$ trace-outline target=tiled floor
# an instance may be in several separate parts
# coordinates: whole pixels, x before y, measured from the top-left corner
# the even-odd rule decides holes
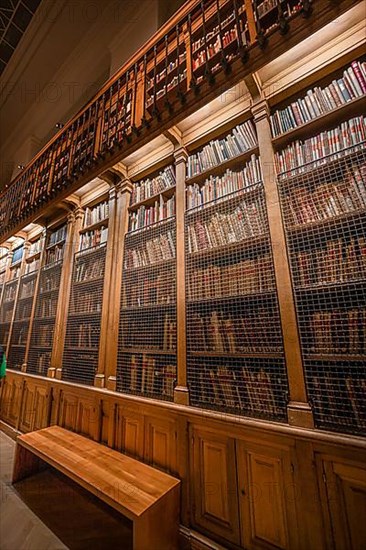
[[[10,482],[11,478],[13,458],[15,446],[15,442],[0,431],[0,505],[1,509],[0,520],[0,550],[59,550],[67,548],[50,530],[27,506],[18,495],[16,490],[12,486]]]
[[[14,487],[10,483],[15,443],[0,431],[1,503],[0,536],[0,550],[56,550],[69,548],[71,550],[127,550],[132,548],[132,530],[130,522],[67,478],[54,470],[47,470],[20,482]]]

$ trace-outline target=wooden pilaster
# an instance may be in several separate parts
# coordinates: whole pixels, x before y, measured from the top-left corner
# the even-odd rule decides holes
[[[177,384],[174,391],[174,402],[186,405],[189,405],[189,393],[187,385],[186,358],[186,304],[185,281],[185,233],[184,229],[185,215],[185,190],[186,162],[189,155],[183,145],[178,145],[174,153],[176,173],[176,282],[177,286],[176,290],[177,324]]]
[[[25,240],[24,245],[23,256],[22,256],[20,272],[18,279],[16,292],[12,314],[12,317],[9,329],[8,341],[7,343],[6,354],[7,358],[9,355],[11,338],[12,334],[13,326],[18,299],[19,295],[20,284],[21,278],[24,273],[25,263],[25,259],[28,253],[28,250],[30,246],[30,242]]]
[[[288,420],[290,424],[310,428],[314,426],[312,412],[307,400],[304,374],[293,292],[286,246],[285,236],[282,219],[274,165],[274,157],[269,120],[269,111],[266,101],[259,98],[254,101],[252,109],[257,131],[268,215],[271,240],[281,319],[285,354],[287,367],[290,400],[288,406]]]
[[[108,235],[103,296],[103,302],[101,324],[98,369],[95,379],[96,386],[115,390],[116,382],[117,349],[118,343],[119,310],[121,286],[123,250],[124,235],[127,229],[128,217],[128,209],[132,185],[124,173],[117,171],[101,175],[111,186],[109,194],[109,212]]]

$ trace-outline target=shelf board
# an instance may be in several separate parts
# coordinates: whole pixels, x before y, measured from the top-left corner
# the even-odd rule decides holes
[[[26,347],[26,343],[22,344],[11,344],[11,348],[24,348]]]
[[[52,244],[49,244],[46,248],[46,250],[49,250],[58,246],[60,246],[60,245],[65,243],[66,238],[62,239]]]
[[[187,355],[194,357],[213,357],[238,358],[262,358],[283,359],[283,353],[277,351],[269,352],[260,352],[256,351],[250,352],[239,352],[235,353],[225,352],[203,351],[201,352],[187,351]]]
[[[254,248],[269,242],[269,234],[262,234],[262,235],[245,239],[241,241],[213,248],[202,250],[195,252],[187,254],[187,260],[195,261],[208,256],[227,255],[232,254],[239,251],[243,249]]]
[[[29,300],[33,300],[34,296],[34,293],[32,296],[20,297],[19,296],[18,302],[24,302]]]
[[[265,300],[273,298],[276,294],[276,289],[266,291],[250,293],[238,295],[229,295],[218,297],[206,298],[195,300],[187,300],[187,306],[205,306],[209,304],[218,304],[234,302],[248,300]]]
[[[175,356],[176,354],[176,350],[166,350],[147,348],[148,349],[142,348],[128,348],[124,347],[119,351],[122,353],[144,354],[162,355],[166,355]]]
[[[27,263],[36,259],[40,257],[41,253],[41,251],[39,251],[35,253],[26,257],[26,261]]]
[[[273,146],[276,151],[278,151],[284,148],[290,143],[297,140],[302,140],[315,135],[329,128],[334,125],[338,126],[343,122],[363,112],[366,95],[364,95],[336,108],[336,109],[323,114],[308,122],[284,133],[272,139]]]
[[[218,176],[224,174],[227,169],[236,169],[234,168],[242,169],[244,163],[248,161],[252,155],[259,155],[259,149],[257,145],[256,147],[248,150],[223,162],[223,163],[216,165],[196,175],[186,178],[186,185],[189,185],[195,183],[199,184],[202,183],[212,175]]]
[[[361,210],[356,210],[349,212],[330,218],[313,222],[305,223],[306,224],[292,225],[287,227],[288,233],[293,234],[299,233],[303,234],[303,233],[308,231],[310,232],[325,229],[330,230],[328,229],[332,226],[336,227],[343,224],[345,221],[349,221],[351,220],[356,221],[357,217],[361,223],[364,216],[366,222],[366,208]]]
[[[161,231],[161,229],[165,230],[167,226],[171,225],[176,220],[176,216],[174,215],[144,226],[138,229],[130,230],[127,232],[125,236],[127,240],[132,240],[136,238],[136,237],[140,238],[143,233],[148,231],[152,233],[157,231]]]
[[[55,260],[54,262],[46,264],[42,267],[42,271],[45,271],[50,269],[54,269],[62,266],[63,258],[58,259],[60,260]]]
[[[99,228],[103,226],[106,227],[108,227],[109,218],[106,218],[104,219],[82,228],[79,233],[82,234]]]
[[[366,354],[344,354],[346,353],[340,354],[313,354],[304,354],[305,361],[334,361],[332,362],[342,361],[342,362],[346,361],[354,362],[361,361],[366,365]]]
[[[26,318],[24,319],[14,319],[13,324],[25,324],[29,323],[30,319],[31,318]]]
[[[75,253],[76,256],[78,260],[85,257],[90,256],[97,253],[106,248],[107,243],[105,240],[105,242],[79,250]]]
[[[41,323],[46,322],[46,323],[51,321],[55,321],[56,315],[51,315],[53,316],[49,316],[35,317],[34,319],[34,323]]]
[[[342,290],[349,286],[353,287],[356,286],[365,286],[366,282],[365,278],[360,278],[358,279],[353,279],[345,281],[340,280],[329,283],[322,283],[317,285],[299,286],[295,286],[295,291],[302,294],[310,292],[313,293],[321,292],[329,290],[334,291]]]
[[[52,344],[48,345],[32,345],[31,348],[32,349],[47,350],[49,350],[47,349],[52,350]]]
[[[144,205],[147,206],[153,205],[155,202],[159,197],[161,195],[167,198],[171,198],[174,194],[176,186],[175,185],[165,189],[160,192],[153,195],[145,199],[138,202],[132,204],[128,209],[130,211],[134,211],[138,209],[139,207]]]
[[[87,279],[80,281],[73,281],[73,286],[77,286],[89,284],[93,284],[97,283],[99,284],[104,281],[104,275],[103,277],[99,277],[88,279]]]
[[[65,344],[65,351],[83,352],[93,353],[97,353],[99,352],[99,348],[97,347],[91,347],[71,346],[66,346]]]
[[[55,288],[47,290],[43,290],[43,292],[41,289],[39,295],[41,296],[45,296],[45,295],[54,293],[59,291],[59,287]]]
[[[176,308],[176,303],[172,303],[168,304],[149,304],[141,306],[133,307],[123,307],[122,305],[121,312],[122,313],[135,312],[139,312],[154,309],[169,309]]]
[[[139,272],[144,270],[161,269],[162,267],[174,265],[172,264],[176,262],[176,258],[171,258],[173,259],[165,260],[156,263],[145,266],[132,267],[124,268],[124,273]]]

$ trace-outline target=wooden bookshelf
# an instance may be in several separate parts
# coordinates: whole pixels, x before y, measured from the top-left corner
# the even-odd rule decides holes
[[[41,266],[35,306],[35,310],[30,341],[30,346],[27,363],[27,372],[46,377],[50,364],[55,329],[56,313],[58,303],[65,245],[67,234],[67,227],[65,223],[60,226],[48,232],[45,243],[45,248],[43,265]]]
[[[155,223],[147,224],[135,231],[128,231],[125,236],[122,281],[117,368],[117,391],[169,400],[173,400],[173,391],[176,380],[176,341],[177,337],[176,316],[176,227],[175,214],[167,219],[161,219]],[[136,209],[129,209],[130,226],[131,228],[131,217],[135,215]],[[144,186],[144,181],[135,183],[136,187]],[[164,188],[158,201],[163,201]],[[132,193],[132,201],[136,194],[136,189]],[[173,168],[168,171],[175,177]],[[175,196],[168,194],[170,200]],[[167,186],[169,180],[164,180]]]
[[[366,130],[364,120],[360,117],[361,145],[355,144],[344,151],[342,157],[337,159],[327,158],[322,161],[322,166],[308,167],[306,174],[298,177],[281,175],[279,186],[293,281],[306,380],[317,427],[356,434],[366,434],[366,413],[362,393],[365,382],[363,369],[366,347],[366,338],[364,332],[366,309],[366,275],[365,252],[366,212],[366,190],[365,186],[366,162],[364,139]],[[363,110],[361,97],[323,117],[323,124],[327,129],[327,122],[339,115],[346,120],[346,113],[354,118]],[[309,122],[308,131],[318,131],[322,127]],[[348,125],[349,132],[353,129]]]
[[[245,171],[256,147],[230,163],[232,171],[224,182],[218,198],[210,199],[214,192],[203,193],[206,179],[200,178],[199,205],[186,211],[185,220],[186,247],[187,353],[187,373],[192,405],[224,411],[279,420],[286,418],[287,388],[282,339],[263,186],[261,182],[260,165],[255,164],[257,170],[248,171],[248,179],[240,178],[233,171]],[[229,162],[224,161],[223,166],[219,165],[202,174],[208,176],[222,176]],[[232,192],[230,178],[237,178],[245,187]],[[216,180],[211,184],[214,188],[220,180]]]
[[[10,328],[10,333],[8,349],[8,363],[11,368],[15,370],[21,370],[26,360],[26,356],[28,335],[32,322],[34,296],[36,291],[40,265],[40,257],[43,246],[43,239],[40,237],[29,243],[25,254],[20,273],[19,284],[17,292],[13,318]]]
[[[98,352],[102,311],[104,278],[105,270],[107,232],[108,223],[105,219],[109,212],[109,201],[99,201],[85,209],[84,223],[79,232],[79,249],[74,255],[69,304],[62,367],[62,378],[68,381],[84,384],[93,384],[98,365]],[[104,229],[106,233],[101,239],[101,233]],[[84,240],[87,235],[88,240]]]

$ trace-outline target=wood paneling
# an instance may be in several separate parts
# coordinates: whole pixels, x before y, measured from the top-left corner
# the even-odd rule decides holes
[[[291,474],[291,466],[289,451],[278,449],[274,447],[251,444],[244,442],[238,442],[238,474],[240,502],[242,541],[247,548],[299,548],[296,538],[296,525],[292,520],[290,509],[294,507],[295,502],[293,490],[294,486]]]
[[[121,450],[134,457],[139,458],[143,458],[143,446],[144,440],[143,436],[144,430],[144,417],[135,409],[129,407],[117,405],[116,410],[115,446],[116,450]]]
[[[359,550],[366,547],[366,468],[365,463],[359,463],[347,461],[340,461],[335,457],[323,457],[319,456],[317,461],[319,476],[319,484],[322,488],[321,494],[324,515],[328,530],[328,540],[330,545],[337,550],[347,549],[352,550]]]
[[[237,493],[235,469],[235,446],[233,438],[222,436],[194,427],[192,431],[191,478],[191,501],[194,526],[202,527],[206,530],[215,533],[221,537],[235,543],[239,544],[239,527]]]
[[[177,470],[177,430],[175,421],[167,420],[156,417],[147,417],[145,423],[144,455],[146,461],[154,466],[168,471],[174,474]]]
[[[19,429],[24,432],[36,430],[46,427],[49,422],[49,390],[47,386],[44,382],[40,381],[40,383],[27,383],[24,388],[23,402],[19,426]]]

